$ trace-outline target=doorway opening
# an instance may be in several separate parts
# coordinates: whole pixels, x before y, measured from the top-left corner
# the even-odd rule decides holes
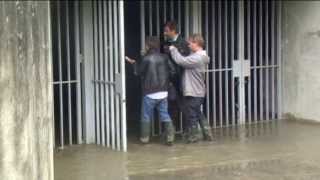
[[[52,17],[54,110],[55,124],[55,145],[62,148],[66,145],[87,143],[93,143],[119,150],[126,150],[127,135],[130,139],[139,136],[141,93],[139,77],[135,77],[131,65],[125,64],[124,55],[139,59],[145,36],[158,36],[162,39],[163,24],[168,20],[175,20],[178,24],[178,30],[184,38],[193,33],[201,33],[206,41],[206,50],[211,59],[206,75],[207,93],[206,102],[203,109],[213,129],[244,124],[260,123],[281,118],[281,96],[280,17],[281,12],[280,3],[273,1],[112,1],[51,1],[51,7]],[[183,116],[179,113],[173,118],[177,133],[183,132]],[[159,135],[161,131],[161,126],[155,117],[152,126],[152,135]]]

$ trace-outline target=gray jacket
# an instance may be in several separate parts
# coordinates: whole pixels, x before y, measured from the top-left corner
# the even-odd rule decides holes
[[[183,67],[184,69],[182,77],[182,84],[183,94],[184,96],[201,97],[205,97],[206,92],[205,81],[205,73],[206,67],[209,62],[209,58],[204,50],[195,52],[190,54],[189,56],[183,56],[178,52],[177,48],[174,47],[170,49],[170,52],[173,60],[179,65]]]

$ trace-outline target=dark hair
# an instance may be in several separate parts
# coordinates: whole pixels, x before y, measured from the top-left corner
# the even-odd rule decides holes
[[[160,39],[158,37],[154,36],[148,36],[145,41],[146,45],[147,46],[151,49],[149,50],[159,50],[160,48]]]
[[[168,21],[166,22],[164,27],[167,27],[172,31],[178,32],[177,27],[177,23],[174,21]]]
[[[189,38],[190,41],[195,43],[199,45],[200,47],[204,48],[204,45],[205,43],[203,38],[202,35],[198,34],[192,34]]]

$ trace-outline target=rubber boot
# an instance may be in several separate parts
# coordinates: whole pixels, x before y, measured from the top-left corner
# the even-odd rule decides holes
[[[202,132],[204,140],[209,141],[213,141],[214,139],[212,133],[211,128],[206,118],[204,118],[206,117],[202,115],[200,120],[199,122]]]
[[[149,143],[150,135],[150,122],[141,122],[140,133],[140,139],[141,143],[145,144]]]
[[[191,127],[189,132],[188,135],[187,139],[187,143],[195,143],[199,141],[199,137],[198,132],[199,134],[198,127],[196,126],[192,126],[194,127]]]
[[[173,145],[175,138],[175,129],[172,122],[165,122],[164,125],[165,141],[166,144],[170,146]]]

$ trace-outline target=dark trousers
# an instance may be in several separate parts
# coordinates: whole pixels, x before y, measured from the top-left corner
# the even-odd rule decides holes
[[[201,106],[204,102],[204,97],[197,97],[185,96],[184,98],[183,113],[186,123],[186,125],[188,129],[193,128],[197,128],[197,126],[203,115],[201,111]]]

